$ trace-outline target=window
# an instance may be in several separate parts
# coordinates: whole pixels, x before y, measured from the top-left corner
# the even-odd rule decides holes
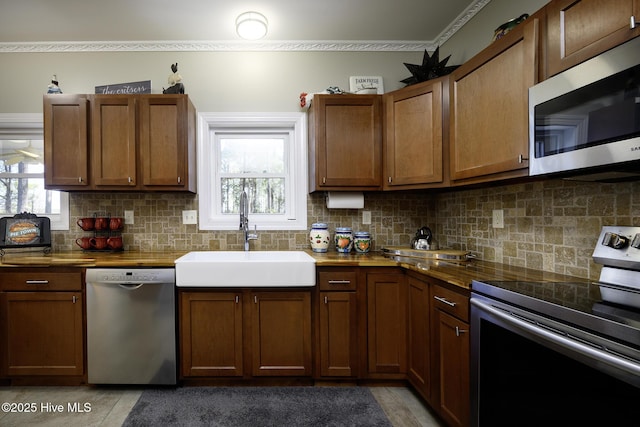
[[[27,212],[51,218],[51,230],[69,230],[69,209],[68,194],[64,192],[44,190],[43,127],[41,114],[0,114],[0,216],[12,216],[18,213]]]
[[[265,230],[307,230],[307,161],[306,118],[304,113],[200,113],[199,118],[198,159],[198,174],[200,230],[237,230],[239,226],[239,200],[243,190],[248,194],[250,227]]]

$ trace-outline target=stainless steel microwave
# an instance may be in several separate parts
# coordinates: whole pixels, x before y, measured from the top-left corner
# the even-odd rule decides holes
[[[640,93],[640,36],[617,47],[533,86],[529,91],[529,138],[530,144],[529,175],[559,174],[590,180],[602,181],[640,177]]]

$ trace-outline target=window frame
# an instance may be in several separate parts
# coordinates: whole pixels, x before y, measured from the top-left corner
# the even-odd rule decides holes
[[[221,133],[236,131],[247,133],[273,132],[289,134],[289,173],[285,184],[288,188],[287,197],[293,197],[293,201],[287,204],[288,212],[284,215],[269,215],[249,214],[250,227],[256,226],[260,230],[307,230],[307,196],[308,192],[307,173],[307,135],[306,114],[293,112],[253,113],[198,113],[198,172],[199,230],[239,230],[239,217],[235,215],[216,215],[213,203],[219,198],[219,188],[213,188],[220,183],[214,180],[217,175],[217,160],[213,156],[216,132]]]
[[[35,137],[44,139],[44,135],[43,118],[42,114],[32,113],[0,113],[0,139],[36,139]],[[69,221],[70,215],[69,196],[67,192],[59,191],[60,197],[60,214],[39,214],[39,215],[50,219],[51,230],[69,230],[70,226]],[[44,180],[46,174],[42,173],[42,179]]]

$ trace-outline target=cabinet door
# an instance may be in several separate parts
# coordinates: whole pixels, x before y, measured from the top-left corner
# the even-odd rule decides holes
[[[469,338],[469,324],[458,319],[438,309],[436,326],[438,330],[439,344],[440,396],[440,413],[450,426],[469,426],[470,398]]]
[[[45,185],[46,189],[86,189],[90,184],[89,176],[88,125],[88,101],[84,95],[45,95],[43,99],[44,143]]]
[[[92,162],[91,166],[94,185],[98,187],[135,187],[137,183],[136,160],[136,97],[124,95],[97,95],[93,98],[92,113],[92,132],[91,136],[92,146]]]
[[[194,138],[195,118],[195,111],[185,95],[171,95],[149,96],[145,95],[140,97],[139,115],[140,159],[142,174],[142,184],[145,188],[154,189],[169,189],[178,190],[184,188],[195,188],[195,173],[192,178],[189,174],[189,150],[190,144],[189,137]],[[195,161],[191,167],[195,171]]]
[[[320,376],[350,377],[357,375],[357,358],[356,297],[355,292],[320,292],[320,314],[319,318],[320,344]]]
[[[421,187],[431,183],[439,183],[443,181],[443,159],[442,155],[443,141],[443,100],[442,95],[443,79],[437,79],[385,94],[385,120],[386,126],[384,143],[385,147],[384,164],[385,169],[384,178],[385,189],[401,189]]]
[[[181,374],[185,377],[212,376],[243,376],[242,294],[230,292],[211,292],[180,292],[180,336]]]
[[[529,138],[528,133],[528,90],[536,81],[537,72],[536,61],[537,56],[538,20],[531,18],[453,72],[450,78],[450,144],[451,180],[457,184],[486,181],[527,175]]]
[[[252,294],[251,324],[252,334],[252,364],[254,376],[306,376],[311,375],[311,308],[309,292],[257,292]]]
[[[382,140],[381,97],[377,95],[315,95],[309,113],[310,124],[309,129],[310,156],[310,191],[325,190],[375,190],[381,188],[381,163]]]
[[[429,284],[409,275],[408,280],[409,303],[408,301],[408,376],[411,383],[425,399],[430,400],[431,396],[431,358],[430,354],[431,348]]]
[[[2,310],[0,316],[3,367],[1,372],[8,376],[79,376],[84,374],[84,359],[83,294],[79,292],[0,292],[0,306]]]
[[[406,328],[406,319],[407,293],[404,284],[404,275],[400,273],[367,273],[367,302],[368,368],[369,374],[406,374],[406,349],[407,345]]]
[[[640,28],[636,23],[635,30],[631,24],[633,16],[636,21],[640,20],[640,0],[557,0],[550,3],[547,7],[547,78],[580,63],[630,39],[640,35]]]

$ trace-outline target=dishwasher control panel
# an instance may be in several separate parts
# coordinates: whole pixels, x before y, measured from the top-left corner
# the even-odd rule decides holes
[[[151,284],[156,283],[160,284],[175,283],[175,270],[171,268],[130,269],[106,268],[92,268],[87,270],[86,277],[86,283],[124,284]]]

